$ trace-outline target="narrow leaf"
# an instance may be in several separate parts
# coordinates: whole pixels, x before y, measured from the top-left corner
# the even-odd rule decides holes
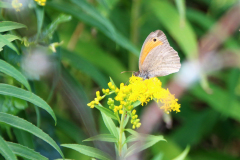
[[[124,130],[135,136],[138,136],[139,134],[139,133],[131,129],[126,129]]]
[[[19,52],[15,46],[3,36],[1,34],[0,37],[0,41],[16,52],[18,55],[19,53]],[[0,22],[0,24],[1,24],[1,23]]]
[[[13,8],[11,4],[12,3],[4,2],[0,1],[0,8]]]
[[[113,111],[110,110],[102,106],[100,105],[102,104],[97,104],[99,105],[95,105],[95,109],[96,108],[100,111],[102,112],[107,116],[113,119],[118,120],[116,116],[117,115],[114,115]]]
[[[190,148],[188,145],[186,148],[180,155],[173,159],[174,160],[185,160],[185,158],[186,158],[188,153],[190,149]]]
[[[89,138],[83,141],[94,141],[98,140],[98,141],[113,142],[117,142],[117,141],[116,137],[110,134],[103,134],[95,136]]]
[[[184,27],[185,23],[186,15],[186,9],[185,2],[186,4],[185,0],[175,0],[176,5],[180,16],[180,27]]]
[[[42,99],[36,95],[28,91],[21,89],[17,87],[6,84],[4,84],[0,83],[0,94],[5,95],[11,96],[25,100],[30,102],[45,110],[52,116],[56,124],[56,118],[54,113],[50,106]]]
[[[135,143],[131,146],[129,147],[127,152],[124,157],[126,158],[127,157],[135,153],[139,152],[148,148],[152,146],[160,141],[167,141],[162,137],[164,136],[160,136],[146,135],[142,135],[140,136],[143,138],[139,139],[139,141]]]
[[[5,140],[0,136],[0,154],[7,160],[17,160],[17,159],[12,150],[7,144]]]
[[[30,85],[29,84],[27,80],[21,72],[20,72],[11,65],[8,63],[2,60],[0,60],[0,72],[2,72],[14,78],[21,83],[29,90],[31,91]]]
[[[106,114],[101,112],[103,119],[104,122],[110,133],[116,137],[118,139],[119,138],[119,134],[116,127],[114,123],[110,117],[106,116]]]
[[[62,144],[64,145],[60,145],[67,148],[70,148],[79,152],[90,157],[99,158],[97,159],[106,160],[110,160],[111,158],[107,154],[100,150],[92,147],[82,145],[74,144]]]
[[[44,7],[37,5],[36,4],[35,13],[36,11],[37,21],[37,36],[38,38],[41,32],[42,27],[44,18]]]
[[[17,155],[21,157],[26,158],[33,160],[47,160],[49,159],[43,156],[37,152],[34,151],[34,150],[27,148],[29,147],[22,146],[22,145],[10,142],[7,142],[7,144],[12,151]]]
[[[178,44],[185,54],[189,59],[196,59],[198,56],[198,51],[197,38],[190,24],[189,24],[187,20],[184,27],[180,27],[179,23],[180,19],[180,17],[177,12],[177,11],[172,4],[168,1],[159,1],[153,0],[154,3],[148,3],[153,11],[157,17],[157,18],[170,34]]]
[[[53,139],[47,134],[42,131],[42,130],[35,126],[31,123],[23,119],[16,116],[14,116],[10,114],[0,112],[0,122],[5,123],[11,126],[28,132],[31,133],[36,136],[43,140],[49,144],[57,150],[63,158],[64,158],[63,154],[59,147]]]
[[[22,28],[28,28],[24,25],[19,23],[8,21],[4,21],[0,22],[0,32],[10,31],[10,30]]]
[[[6,35],[1,35],[10,42],[11,42],[17,39],[20,40],[22,39],[17,36],[9,34],[4,34]],[[2,47],[6,45],[5,43],[1,42],[0,43],[0,52],[2,49]]]

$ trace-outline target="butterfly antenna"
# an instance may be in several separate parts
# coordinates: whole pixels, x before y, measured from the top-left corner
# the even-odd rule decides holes
[[[134,71],[125,71],[121,72],[121,74],[127,72],[136,72]]]

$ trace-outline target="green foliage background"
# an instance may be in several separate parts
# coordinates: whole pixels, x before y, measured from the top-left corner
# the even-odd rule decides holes
[[[209,65],[208,72],[197,72],[192,68],[184,70],[189,72],[184,74],[180,71],[179,75],[185,75],[186,80],[196,73],[195,81],[185,87],[181,86],[181,82],[175,74],[159,78],[165,88],[170,87],[170,91],[178,96],[181,107],[181,113],[171,113],[171,117],[163,118],[156,124],[148,124],[154,126],[151,134],[162,134],[168,142],[159,142],[140,154],[142,159],[167,160],[179,156],[188,145],[191,149],[186,159],[193,160],[216,160],[220,159],[229,160],[236,160],[240,158],[240,101],[239,97],[240,83],[239,71],[240,35],[239,29],[240,25],[240,4],[239,0],[118,0],[47,0],[46,6],[39,6],[34,0],[19,0],[23,5],[18,13],[12,7],[11,1],[4,0],[0,2],[1,17],[0,30],[0,82],[0,159],[17,159],[16,155],[25,159],[58,159],[63,155],[67,158],[79,160],[89,159],[90,158],[73,150],[60,147],[59,144],[74,143],[93,146],[102,150],[113,156],[114,147],[111,143],[93,142],[82,142],[87,138],[102,133],[108,133],[99,111],[95,109],[90,109],[86,104],[95,97],[95,91],[106,88],[110,76],[118,87],[121,82],[126,83],[131,73],[120,74],[124,71],[138,71],[138,58],[142,44],[149,33],[158,29],[162,30],[166,35],[172,47],[178,51],[182,63],[199,61],[203,68]],[[35,49],[42,52],[52,61],[50,75],[36,79],[36,75],[29,75],[24,72],[23,61],[28,55],[34,54]],[[146,108],[151,106],[138,107],[138,115],[146,115]],[[170,120],[172,124],[171,128],[166,127]],[[172,87],[174,83],[179,87]]]

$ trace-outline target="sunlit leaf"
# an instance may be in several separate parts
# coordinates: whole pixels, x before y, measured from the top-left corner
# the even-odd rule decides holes
[[[180,27],[184,27],[185,23],[186,15],[186,9],[185,2],[186,4],[185,0],[175,0],[176,6],[177,6],[180,17]]]
[[[148,3],[157,17],[158,19],[161,23],[167,30],[185,54],[189,59],[194,59],[198,58],[198,51],[197,38],[193,30],[188,21],[187,20],[184,26],[185,27],[180,27],[179,22],[180,20],[180,16],[179,16],[177,11],[172,4],[168,1],[158,1],[154,0]]]
[[[37,36],[38,38],[41,32],[42,27],[44,18],[44,7],[37,5],[36,4],[35,12],[36,10],[37,24]]]
[[[117,142],[118,141],[115,136],[114,136],[110,134],[102,134],[92,137],[89,138],[84,140],[85,141],[98,141],[113,142]]]
[[[0,22],[0,32],[10,31],[10,30],[22,28],[28,28],[24,25],[19,23],[8,21],[4,21]]]
[[[190,148],[188,145],[186,148],[180,155],[173,159],[174,160],[185,160],[185,158],[186,158],[188,153],[190,149]]]
[[[116,116],[113,112],[113,111],[110,110],[104,107],[100,104],[96,105],[95,104],[95,108],[96,108],[100,111],[102,112],[107,116],[113,119],[118,120]]]
[[[142,135],[138,138],[140,138],[138,142],[135,143],[129,147],[127,152],[124,157],[128,157],[133,154],[139,152],[148,148],[152,146],[160,141],[167,141],[162,137],[164,136],[159,135],[161,136],[146,135]],[[143,143],[144,142],[146,143]]]
[[[79,152],[90,157],[98,158],[99,159],[104,160],[108,160],[112,159],[108,156],[110,155],[108,155],[102,151],[92,147],[82,145],[74,144],[62,144],[64,145],[60,145],[67,148],[70,148]]]
[[[0,135],[0,154],[7,160],[17,160],[17,159],[12,150],[7,144],[7,143]]]
[[[101,112],[103,119],[104,122],[106,126],[110,133],[116,137],[118,139],[119,138],[119,134],[115,125],[111,118],[106,115],[106,114]]]
[[[14,116],[10,114],[0,112],[0,122],[5,123],[11,126],[28,132],[38,137],[46,142],[56,149],[61,156],[64,157],[63,154],[61,150],[54,140],[48,135],[42,131],[42,130],[35,126],[31,123],[23,119],[16,116]]]
[[[8,34],[4,34],[6,35],[1,35],[10,42],[11,42],[17,39],[20,40],[22,39],[17,36]],[[0,52],[2,49],[2,47],[6,45],[5,43],[1,42],[0,43]]]
[[[0,1],[0,8],[13,8],[11,4],[12,3],[4,2]]]
[[[30,102],[45,110],[52,116],[56,124],[56,118],[54,113],[50,106],[42,99],[36,95],[30,92],[17,87],[6,84],[1,84],[0,82],[0,94],[5,95],[11,96],[25,100]]]
[[[9,41],[2,35],[0,35],[0,41],[5,45],[6,45],[13,50],[18,54],[19,54],[19,52],[17,48]],[[1,23],[0,22],[0,24],[1,24]]]

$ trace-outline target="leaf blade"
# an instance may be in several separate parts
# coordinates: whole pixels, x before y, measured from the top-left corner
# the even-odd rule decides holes
[[[31,91],[30,85],[29,84],[26,78],[23,76],[21,72],[20,72],[11,65],[8,63],[2,60],[0,60],[0,71],[14,78],[21,83],[30,91]]]
[[[95,148],[83,145],[73,144],[65,144],[61,145],[61,146],[75,150],[81,153],[90,157],[98,158],[102,160],[110,160],[110,157],[105,153],[104,153],[101,151]]]
[[[56,117],[53,111],[49,105],[42,99],[36,95],[28,91],[26,91],[17,87],[6,84],[0,83],[0,94],[5,95],[11,96],[25,100],[30,102],[45,110],[52,116],[56,124]]]
[[[45,157],[31,149],[27,147],[23,146],[22,145],[10,142],[7,142],[7,144],[12,151],[17,155],[22,157],[34,160],[34,159],[37,160],[47,160],[49,159]]]
[[[42,130],[35,126],[31,123],[23,119],[13,115],[1,112],[0,113],[0,122],[5,123],[11,126],[28,132],[38,137],[43,140],[49,144],[58,151],[59,154],[64,158],[63,154],[59,147],[53,139],[48,135],[42,131]]]
[[[98,141],[113,142],[117,142],[117,141],[116,137],[110,134],[99,134],[101,135],[94,136],[84,140],[82,141],[94,141],[98,140]]]
[[[0,22],[0,32],[10,31],[10,30],[22,28],[28,28],[24,25],[16,22],[8,21],[2,21],[4,22]]]
[[[17,160],[17,158],[14,154],[11,149],[7,144],[5,140],[0,136],[0,144],[1,148],[0,146],[0,153],[3,154],[1,155],[7,159],[16,160]]]

